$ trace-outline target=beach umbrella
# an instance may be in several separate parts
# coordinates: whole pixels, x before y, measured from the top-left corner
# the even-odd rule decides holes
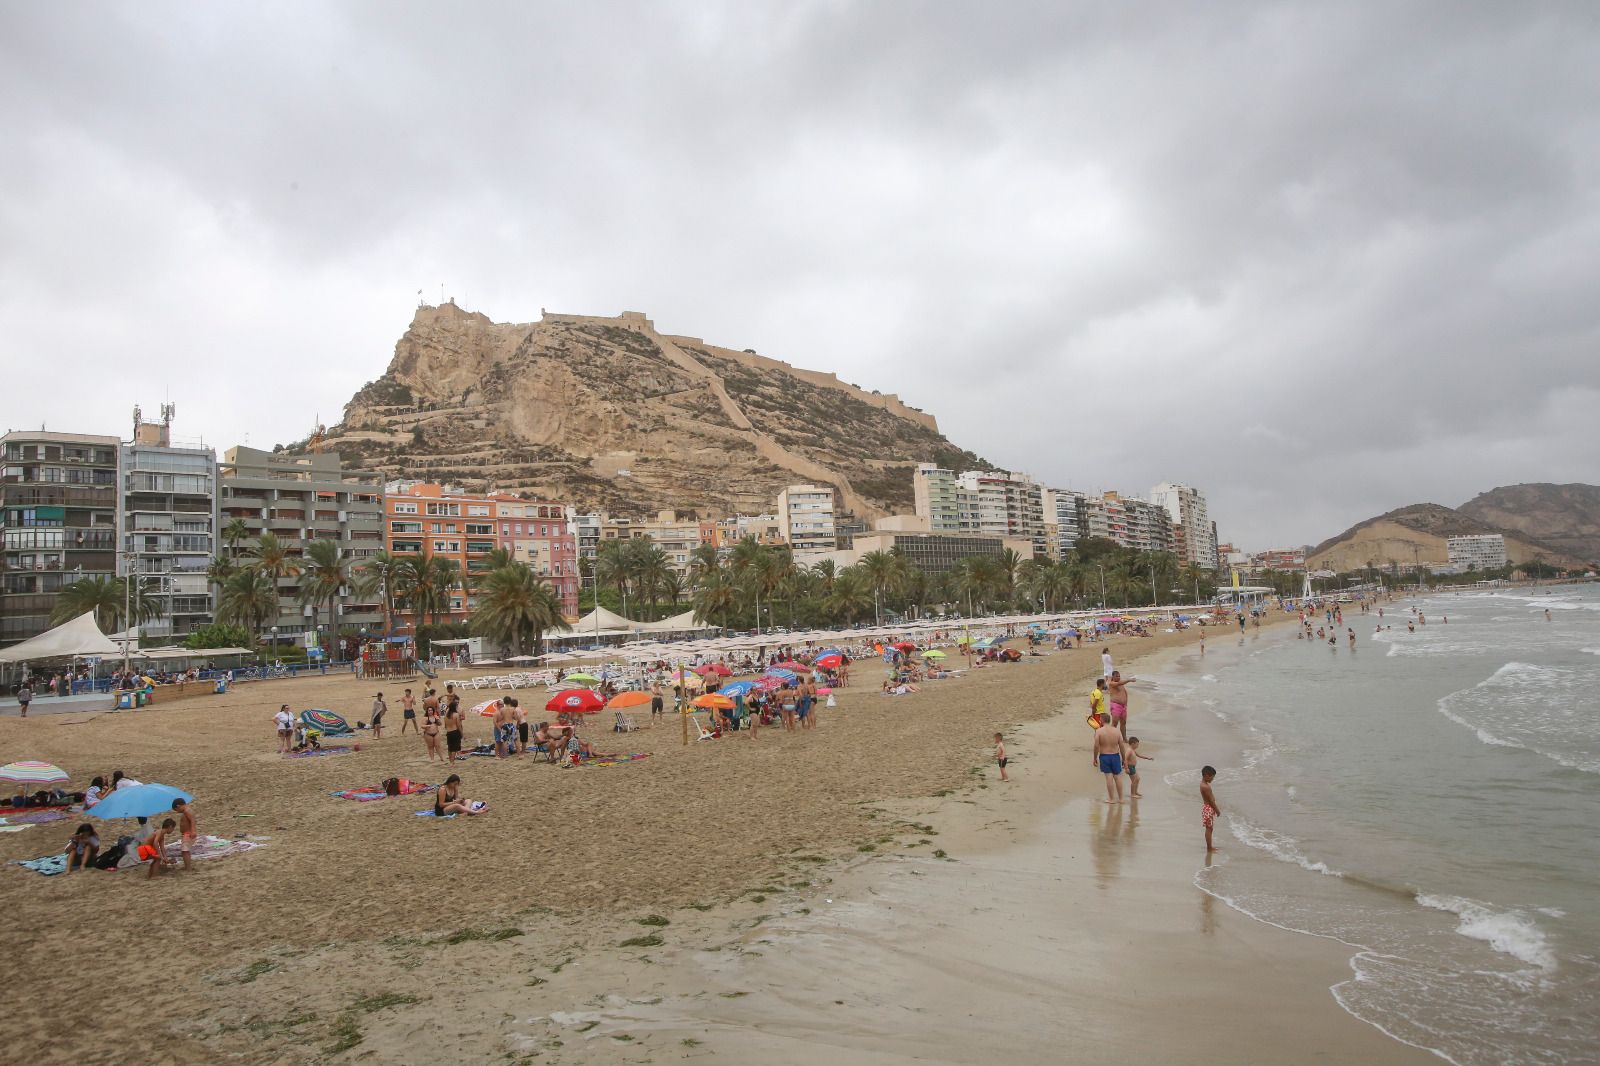
[[[703,687],[704,683],[702,678],[691,673],[678,673],[671,675],[670,680],[674,687],[681,683],[684,688],[691,689]]]
[[[588,673],[580,672],[567,674],[564,679],[565,682],[575,682],[581,684],[592,684],[600,682],[600,678]]]
[[[927,650],[921,653],[924,658],[940,659],[947,657],[947,653],[939,650]]]
[[[604,708],[606,702],[589,689],[574,688],[559,692],[546,703],[545,710],[555,713],[595,713]]]
[[[897,650],[904,652],[909,652],[915,650],[916,646],[913,642],[904,641],[891,645]]]
[[[652,698],[651,693],[635,690],[628,690],[620,693],[607,702],[606,709],[618,710],[643,705],[650,702]]]
[[[836,653],[830,653],[818,657],[814,662],[815,666],[825,669],[832,669],[836,668],[842,664],[843,660],[842,656]]]
[[[758,682],[747,680],[734,682],[724,686],[719,690],[720,694],[729,697],[743,696],[758,688]]]
[[[117,790],[87,811],[93,817],[107,820],[138,817],[152,817],[172,810],[172,802],[178,798],[191,803],[194,797],[172,786],[151,783],[137,785]]]
[[[65,782],[69,780],[69,775],[58,766],[45,762],[33,760],[23,760],[0,766],[0,780],[29,784],[47,784]]]
[[[691,701],[692,705],[704,709],[711,709],[726,710],[731,709],[735,706],[734,701],[719,693],[713,693],[700,696]]]
[[[786,683],[783,679],[772,676],[765,676],[751,683],[755,689],[765,692],[769,692],[783,688]]]
[[[809,671],[811,667],[792,659],[788,659],[773,665],[773,669],[779,669],[791,671]]]
[[[797,680],[798,676],[794,671],[781,667],[773,667],[766,671],[765,676],[774,677],[790,682]]]
[[[491,699],[475,706],[473,709],[478,715],[485,717],[494,717],[499,711],[501,704],[501,699]]]

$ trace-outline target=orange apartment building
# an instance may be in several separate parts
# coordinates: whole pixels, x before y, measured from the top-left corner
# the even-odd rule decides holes
[[[465,622],[476,604],[477,579],[488,570],[488,554],[503,547],[551,583],[562,600],[563,613],[576,618],[578,602],[577,542],[566,526],[561,505],[545,501],[531,501],[507,494],[470,494],[452,486],[420,482],[396,482],[385,487],[385,535],[388,552],[401,557],[426,553],[455,561],[461,569],[463,587],[453,592],[444,622]],[[410,611],[399,612],[411,625],[416,622]]]

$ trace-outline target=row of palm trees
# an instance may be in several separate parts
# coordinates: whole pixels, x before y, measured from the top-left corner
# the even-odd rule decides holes
[[[898,550],[866,553],[856,564],[840,569],[829,559],[809,568],[797,564],[786,546],[765,546],[747,537],[723,560],[714,548],[704,546],[693,554],[690,572],[692,602],[699,621],[727,627],[853,623],[913,611],[924,614],[937,605],[956,606],[970,617],[988,611],[1039,609],[1050,611],[1092,606],[1131,606],[1177,600],[1174,589],[1205,598],[1215,591],[1213,575],[1182,564],[1171,554],[1131,551],[1109,542],[1086,542],[1062,560],[1026,558],[1009,548],[997,556],[969,556],[939,575],[925,572]]]

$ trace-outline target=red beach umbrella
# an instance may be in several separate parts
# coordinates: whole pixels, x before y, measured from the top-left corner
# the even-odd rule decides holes
[[[588,689],[569,689],[558,693],[545,704],[546,711],[554,713],[596,713],[604,708],[605,702],[598,694]]]
[[[909,642],[901,642],[893,645],[894,648],[903,652],[909,652],[916,649],[916,644]]]
[[[833,669],[841,665],[843,660],[841,655],[835,653],[821,656],[815,661],[814,665],[821,668],[828,669]]]

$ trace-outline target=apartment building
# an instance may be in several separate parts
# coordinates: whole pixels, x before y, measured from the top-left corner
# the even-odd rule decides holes
[[[713,542],[720,552],[724,549],[730,549],[747,537],[753,537],[762,546],[781,546],[785,544],[781,522],[776,514],[748,515],[741,514],[715,520],[712,527]]]
[[[463,582],[450,593],[447,610],[438,617],[439,622],[465,622],[475,604],[475,574],[482,573],[484,557],[499,547],[494,502],[487,495],[469,494],[456,487],[425,482],[399,481],[385,485],[385,540],[389,553],[404,557],[430,554],[457,563]],[[401,609],[400,614],[414,625],[417,621],[413,612]],[[432,622],[432,616],[421,621]]]
[[[50,618],[63,587],[83,578],[115,576],[120,495],[118,485],[119,437],[40,430],[10,432],[0,438],[0,621],[0,646],[20,642],[50,629]]]
[[[1046,556],[1059,560],[1075,549],[1079,540],[1088,535],[1088,509],[1086,496],[1079,492],[1057,489],[1043,489],[1042,494],[1043,515],[1046,538]]]
[[[597,555],[599,544],[602,538],[603,515],[594,513],[579,515],[574,507],[567,507],[566,512],[569,531],[574,535],[579,559],[584,560],[592,564]]]
[[[574,621],[579,615],[579,537],[568,524],[565,509],[561,504],[546,500],[528,500],[504,494],[495,494],[492,499],[498,531],[498,543],[515,559],[527,564],[553,588],[560,600],[562,615]],[[481,558],[469,561],[469,569],[474,561],[480,569],[485,565]]]
[[[986,556],[998,558],[1005,550],[1011,549],[1026,558],[1032,549],[1032,541],[1024,538],[1013,538],[977,533],[943,533],[884,528],[879,528],[857,536],[852,551],[839,554],[837,560],[843,565],[851,565],[870,552],[898,550],[910,562],[927,574],[947,573],[959,560],[972,556]]]
[[[173,409],[164,404],[160,423],[142,422],[136,407],[133,440],[121,446],[119,473],[122,496],[120,526],[125,568],[161,606],[161,616],[138,627],[143,647],[180,641],[196,628],[213,621],[213,595],[207,572],[218,545],[217,466],[214,450],[198,442],[175,443],[170,432]]]
[[[919,517],[926,519],[930,532],[951,533],[970,531],[975,528],[975,499],[960,484],[955,472],[930,463],[918,464],[913,474],[914,513]]]
[[[346,468],[336,451],[295,455],[237,446],[227,450],[218,466],[219,535],[225,552],[245,553],[264,532],[277,536],[292,557],[300,558],[309,542],[322,539],[335,540],[352,573],[352,582],[341,589],[333,612],[338,625],[378,630],[383,626],[382,596],[375,591],[364,596],[356,592],[354,574],[362,562],[385,548],[385,522],[382,485],[379,474]],[[279,581],[280,604],[277,617],[268,623],[286,634],[302,634],[302,643],[314,644],[317,625],[327,625],[327,604],[314,606],[300,603],[301,577],[288,575]],[[228,529],[242,529],[244,537],[227,537]]]
[[[1200,567],[1213,570],[1217,568],[1217,547],[1213,524],[1210,519],[1205,496],[1193,487],[1165,481],[1151,489],[1150,502],[1161,507],[1166,511],[1172,533],[1173,551],[1187,562]]]
[[[1508,565],[1504,537],[1500,534],[1447,536],[1446,543],[1449,566],[1462,571],[1499,569]]]
[[[1280,571],[1300,571],[1306,569],[1306,548],[1291,548],[1269,549],[1255,554],[1251,559],[1251,567],[1257,570]]]
[[[958,487],[972,496],[968,502],[957,496],[958,520],[963,532],[974,531],[996,536],[1028,540],[1032,556],[1044,556],[1047,550],[1044,527],[1043,489],[1026,475],[1016,473],[967,471],[958,477]],[[961,516],[963,508],[975,506],[976,522],[971,522]]]
[[[832,487],[809,484],[789,485],[779,493],[777,500],[777,513],[785,540],[796,554],[832,551],[838,547],[836,523],[836,494]]]

